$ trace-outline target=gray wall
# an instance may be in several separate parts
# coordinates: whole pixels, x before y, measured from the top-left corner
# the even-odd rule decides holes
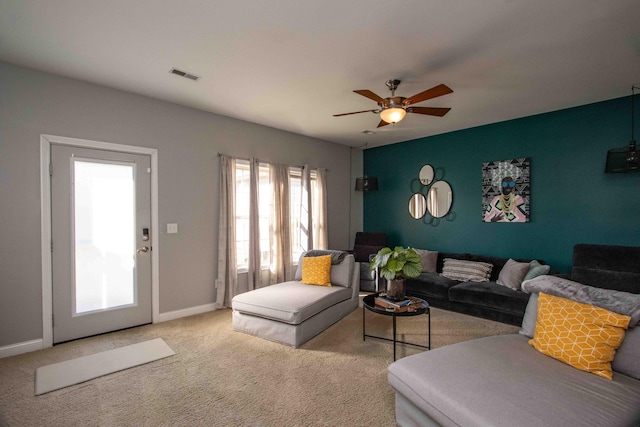
[[[214,282],[217,256],[218,178],[218,152],[245,158],[253,156],[263,160],[289,164],[328,167],[328,202],[329,242],[331,248],[342,249],[349,246],[350,216],[345,207],[349,207],[352,185],[349,147],[294,134],[83,82],[23,68],[0,62],[0,265],[0,347],[42,338],[42,298],[40,242],[40,135],[44,134],[155,148],[159,151],[159,220],[161,230],[155,230],[155,237],[160,239],[160,314],[215,302]],[[179,233],[166,235],[166,223],[179,223]],[[362,222],[361,204],[355,215],[357,224]]]
[[[351,197],[351,208],[349,238],[349,248],[353,248],[356,232],[360,231],[364,231],[363,208],[364,195],[363,192],[355,191],[355,182],[357,177],[363,177],[363,149],[353,148],[351,150],[351,177],[349,185]]]

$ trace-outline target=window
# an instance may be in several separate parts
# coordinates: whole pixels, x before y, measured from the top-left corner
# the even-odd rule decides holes
[[[249,259],[250,201],[251,180],[250,175],[250,161],[236,159],[236,187],[235,191],[236,225],[236,254],[238,271],[247,270]],[[290,209],[292,262],[296,264],[302,252],[308,250],[307,237],[310,226],[307,222],[308,215],[304,215],[305,210],[311,208],[303,205],[302,184],[302,167],[289,167],[290,187]],[[258,170],[258,207],[260,242],[261,260],[261,269],[268,269],[270,264],[270,255],[271,241],[270,236],[273,194],[268,163],[259,163]],[[316,173],[312,170],[311,175],[312,196],[315,192],[316,180]]]
[[[237,268],[240,270],[248,268],[249,254],[250,208],[250,162],[246,160],[236,160],[236,198],[235,202],[236,214],[236,246]],[[270,238],[269,234],[272,198],[272,192],[268,164],[260,163],[258,167],[259,178],[258,201],[261,259],[261,268],[268,268],[270,260]]]
[[[302,177],[302,168],[298,167],[290,167],[290,214],[292,230],[292,252],[293,262],[297,263],[302,252],[309,250],[308,243],[308,236],[313,230],[312,224],[308,224],[308,212],[313,206],[307,206],[306,199],[306,194],[303,194]],[[310,183],[312,196],[311,203],[314,206],[313,199],[315,187],[317,182],[316,177],[316,170],[310,171]]]

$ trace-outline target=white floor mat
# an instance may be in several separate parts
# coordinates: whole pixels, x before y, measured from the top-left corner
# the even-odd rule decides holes
[[[164,358],[176,354],[161,338],[106,351],[38,368],[35,377],[35,394],[38,395],[83,382],[105,375]]]

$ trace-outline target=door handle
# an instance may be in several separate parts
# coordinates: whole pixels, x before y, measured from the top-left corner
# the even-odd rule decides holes
[[[145,253],[149,252],[150,248],[146,246],[144,246],[140,248],[137,251],[137,253]]]

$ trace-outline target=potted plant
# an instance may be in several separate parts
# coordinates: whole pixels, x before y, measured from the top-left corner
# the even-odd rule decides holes
[[[406,278],[415,278],[421,274],[423,267],[421,257],[411,248],[404,248],[397,245],[393,250],[388,247],[381,249],[375,256],[370,266],[371,270],[377,270],[381,276],[387,280],[387,298],[397,301],[405,299],[405,289],[404,282]]]

